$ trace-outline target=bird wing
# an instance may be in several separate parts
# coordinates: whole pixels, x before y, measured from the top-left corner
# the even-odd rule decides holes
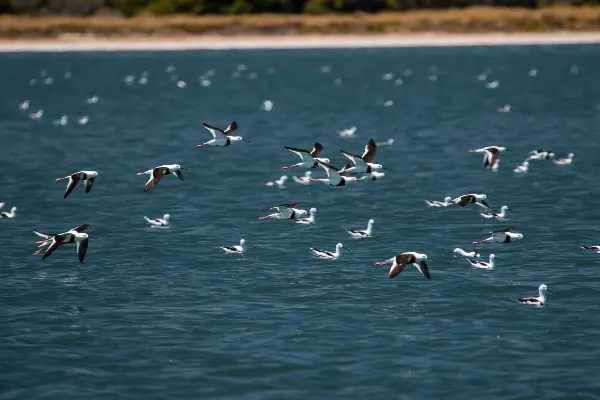
[[[82,224],[72,229],[72,230],[80,233],[82,232],[90,226],[87,224]]]
[[[51,239],[56,235],[54,234],[47,234],[37,231],[39,230],[33,229],[34,233],[41,237],[45,239]]]
[[[77,242],[77,253],[80,263],[83,263],[83,260],[85,257],[88,246],[88,240],[87,238]]]
[[[390,269],[389,274],[390,278],[394,278],[403,271],[405,267],[409,262],[410,258],[411,260],[411,255],[405,254],[396,255],[395,262]]]
[[[321,152],[323,150],[323,146],[318,142],[315,142],[313,146],[313,149],[311,153],[310,151],[310,155],[313,157],[318,157],[318,156]]]
[[[373,159],[376,154],[377,148],[375,141],[371,138],[365,147],[365,150],[361,158],[365,161],[364,162],[368,163],[372,162]]]
[[[341,150],[341,152],[355,164],[355,165],[359,163],[364,165],[365,163],[361,156]]]
[[[282,204],[270,207],[260,211],[265,211],[273,209],[277,209],[279,211],[282,209],[287,209],[296,208],[300,203],[298,202],[296,203],[290,203]]]
[[[215,139],[220,136],[224,136],[225,135],[224,131],[220,129],[210,125],[206,123],[203,123],[203,125],[207,130],[208,129]]]
[[[61,235],[57,235],[52,238],[52,242],[51,243],[46,250],[46,251],[43,256],[42,259],[43,260],[47,258],[61,245],[64,240],[65,237],[62,233]]]
[[[425,261],[421,261],[417,263],[415,263],[415,264],[417,268],[427,279],[431,279],[431,277],[428,270],[428,267]]]
[[[471,200],[471,196],[469,195],[464,195],[452,200],[452,202],[461,206],[462,207],[466,206],[470,201]]]
[[[523,298],[512,298],[515,300],[519,302],[526,303],[535,302],[539,302],[539,299],[535,297],[525,297]]]
[[[72,174],[69,178],[69,182],[67,186],[67,188],[65,192],[64,197],[65,198],[72,192],[79,182],[83,177],[83,173],[79,172],[79,173]]]
[[[236,131],[238,130],[238,125],[236,121],[232,121],[231,123],[223,132],[224,135],[230,135]]]
[[[330,176],[330,172],[331,170],[338,171],[338,169],[334,167],[329,164],[323,162],[319,160],[316,161],[326,170],[328,177]]]
[[[286,146],[284,146],[284,148],[296,154],[300,157],[302,161],[306,161],[306,159],[308,159],[307,155],[312,156],[312,155],[309,151],[302,149]]]
[[[150,178],[144,187],[145,192],[153,188],[161,179],[161,178],[169,173],[169,169],[166,167],[158,167],[153,169],[152,173]]]
[[[173,173],[174,175],[183,181],[184,179],[181,172],[179,171],[181,170],[174,170]]]
[[[495,233],[501,232],[505,232],[503,233],[510,232],[515,229],[517,228],[515,227],[508,227],[510,228],[506,228],[492,231],[493,232],[497,232]]]
[[[351,164],[346,164],[341,170],[339,175],[344,176],[348,176],[352,175],[352,171],[348,171],[348,169],[352,168]]]
[[[91,177],[87,179],[85,183],[85,189],[86,193],[89,193],[92,188],[93,185],[95,180],[95,177]]]

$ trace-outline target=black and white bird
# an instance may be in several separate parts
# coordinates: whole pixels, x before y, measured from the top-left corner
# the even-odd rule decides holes
[[[539,297],[533,297],[511,298],[511,299],[515,300],[520,303],[525,304],[529,304],[539,306],[543,306],[547,305],[548,301],[547,292],[553,293],[545,284],[541,284],[538,289]]]
[[[458,197],[452,200],[450,204],[455,204],[464,207],[467,205],[472,203],[480,206],[485,208],[492,209],[486,202],[487,196],[484,194],[466,194]]]
[[[485,213],[480,213],[481,216],[488,219],[504,219],[506,215],[506,211],[508,210],[508,206],[504,205],[505,206],[502,206],[499,213],[494,211],[489,212]]]
[[[557,165],[568,165],[572,164],[574,153],[569,153],[567,157],[568,158],[564,158],[553,160],[552,161],[553,163]]]
[[[245,141],[241,136],[235,136],[231,135],[238,130],[238,125],[234,120],[225,130],[215,127],[204,122],[203,125],[212,135],[213,139],[201,144],[199,144],[195,147],[216,146],[230,146],[233,142],[240,141]]]
[[[221,247],[225,252],[230,254],[235,253],[239,254],[245,252],[245,239],[241,239],[239,245],[229,246],[223,246]]]
[[[145,216],[144,217],[145,220],[153,227],[165,227],[169,225],[170,215],[171,214],[165,214],[162,219],[160,218],[153,218]]]
[[[284,169],[299,168],[317,168],[318,166],[317,160],[321,160],[321,161],[329,164],[330,160],[327,158],[318,158],[324,147],[318,142],[314,142],[312,151],[310,151],[294,147],[284,146],[284,148],[296,154],[301,158],[301,162],[292,165],[281,167]]]
[[[487,169],[497,170],[499,163],[499,153],[506,150],[506,147],[496,146],[489,146],[479,149],[469,150],[469,152],[476,153],[484,153],[483,162],[484,168]]]
[[[303,215],[307,214],[306,210],[297,209],[298,203],[286,203],[267,208],[261,211],[276,210],[277,212],[264,216],[259,217],[258,220],[271,219],[288,219],[293,220]]]
[[[309,178],[309,181],[314,182],[322,182],[331,186],[345,186],[347,182],[356,181],[363,181],[363,178],[359,179],[355,177],[347,176],[341,176],[336,173],[340,170],[328,164],[323,162],[319,160],[316,161],[325,169],[327,174],[328,178]]]
[[[342,171],[338,171],[337,174],[345,174],[366,173],[370,173],[376,170],[380,170],[384,167],[380,164],[376,164],[372,162],[377,150],[376,142],[372,139],[370,139],[366,146],[364,151],[362,155],[358,155],[342,150],[341,151],[344,155],[352,161],[354,165],[349,168],[346,168]]]
[[[0,212],[0,219],[11,219],[15,217],[16,215],[17,207],[12,207],[10,212],[8,212],[4,211]]]
[[[600,246],[596,245],[592,246],[581,245],[580,247],[583,249],[586,249],[591,250],[599,254],[600,254]]]
[[[469,263],[475,268],[491,270],[494,269],[495,265],[495,254],[490,254],[488,262],[481,261],[472,259],[468,259]]]
[[[171,173],[178,178],[183,181],[183,176],[181,172],[184,168],[177,164],[173,164],[169,165],[162,165],[149,170],[143,172],[137,173],[138,176],[146,174],[151,175],[144,187],[144,193],[155,187],[160,180],[165,176],[171,174]]]
[[[392,265],[389,271],[389,277],[394,278],[404,270],[407,265],[414,265],[427,279],[431,279],[426,262],[428,255],[414,252],[406,252],[397,255],[387,260],[378,262],[373,265],[377,266],[392,263]]]
[[[460,248],[456,248],[451,252],[454,256],[458,255],[469,258],[478,258],[480,257],[480,253],[476,250],[474,249],[470,252],[466,252],[466,251]]]
[[[89,236],[82,232],[90,225],[86,224],[82,224],[66,232],[58,234],[49,234],[43,233],[37,230],[33,230],[35,234],[45,239],[35,243],[39,245],[39,249],[33,254],[37,255],[45,248],[47,248],[42,258],[42,260],[47,258],[59,247],[66,244],[77,244],[77,254],[80,262],[82,264],[88,247]]]
[[[65,177],[56,178],[55,182],[57,182],[65,179],[69,179],[68,185],[64,195],[65,200],[74,189],[81,180],[85,181],[85,192],[89,193],[94,183],[95,179],[98,175],[98,172],[94,171],[80,171]]]
[[[317,210],[315,207],[309,209],[309,217],[305,218],[296,219],[295,222],[299,224],[310,225],[315,223],[315,217]]]
[[[312,252],[314,257],[325,259],[338,259],[341,255],[341,250],[343,247],[346,251],[349,248],[344,247],[342,243],[337,243],[335,252],[333,252],[317,249],[319,248],[309,248]]]
[[[552,152],[547,150],[539,149],[537,150],[533,150],[529,152],[529,156],[525,159],[526,161],[551,159],[555,157],[555,153]]]
[[[492,242],[503,243],[508,243],[517,240],[523,239],[523,234],[511,232],[516,228],[513,227],[497,230],[492,231],[481,236],[485,236],[492,235],[487,238],[479,241],[472,242],[473,245],[484,243]]]
[[[374,219],[370,219],[368,222],[367,227],[365,230],[353,230],[351,229],[346,231],[353,237],[356,238],[360,238],[371,237],[374,223]]]

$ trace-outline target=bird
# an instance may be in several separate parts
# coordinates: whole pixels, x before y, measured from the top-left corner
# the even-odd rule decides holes
[[[169,225],[170,214],[164,214],[163,219],[157,218],[152,218],[145,216],[144,217],[144,218],[148,223],[154,227],[155,226],[165,227],[165,226]]]
[[[46,234],[34,229],[34,233],[45,239],[35,243],[39,245],[39,249],[33,254],[37,256],[46,246],[46,250],[42,258],[42,260],[47,258],[59,247],[66,244],[71,244],[75,243],[77,246],[77,253],[80,263],[83,263],[87,251],[89,238],[88,234],[82,232],[90,225],[86,224],[82,224],[66,232],[58,234]]]
[[[357,127],[355,126],[350,127],[352,128],[348,128],[342,129],[339,133],[339,135],[342,137],[352,137],[354,136],[357,129]]]
[[[295,222],[301,224],[314,224],[315,222],[315,217],[317,210],[317,209],[313,207],[309,211],[309,216],[308,218],[304,218],[296,219]]]
[[[529,169],[529,162],[525,160],[521,165],[517,166],[513,169],[513,172],[521,174],[527,173]]]
[[[231,134],[238,130],[238,124],[234,121],[224,130],[220,129],[205,123],[202,125],[213,135],[213,139],[206,142],[202,144],[197,145],[196,147],[212,146],[229,146],[232,142],[239,141],[245,141],[241,136],[232,136]]]
[[[599,254],[600,254],[600,246],[596,245],[592,246],[581,245],[580,247],[583,249],[586,249],[591,250]]]
[[[486,269],[490,270],[494,269],[495,265],[495,254],[490,254],[489,258],[489,262],[480,261],[472,259],[468,259],[473,268]]]
[[[493,242],[504,243],[508,243],[512,241],[523,239],[523,235],[519,233],[513,233],[512,231],[515,227],[505,228],[506,229],[495,230],[485,234],[481,236],[492,235],[485,239],[478,241],[472,242],[473,245],[484,243]]]
[[[20,104],[19,107],[20,110],[24,111],[28,109],[29,109],[30,103],[30,101],[28,100],[26,100]]]
[[[4,207],[5,203],[4,202],[0,202],[0,209]]]
[[[15,217],[16,215],[16,213],[17,207],[12,207],[10,212],[8,212],[4,211],[0,212],[0,219],[11,219]]]
[[[473,249],[471,252],[467,252],[460,248],[456,248],[451,252],[454,256],[458,255],[469,258],[479,258],[480,254],[477,250]]]
[[[319,160],[316,161],[325,169],[327,174],[328,178],[319,178],[317,179],[313,178],[309,178],[309,181],[316,182],[322,182],[331,186],[342,186],[346,185],[346,182],[353,181],[362,181],[363,179],[359,179],[355,177],[348,177],[332,174],[331,171],[338,171],[338,169],[330,165]]]
[[[385,175],[385,173],[376,171],[372,171],[371,173],[363,176],[362,179],[363,180],[374,180],[372,181],[378,180],[384,177]]]
[[[311,248],[309,249],[313,252],[313,256],[324,259],[337,259],[340,257],[342,248],[349,251],[348,248],[344,247],[342,243],[337,243],[335,252],[331,252],[315,248]]]
[[[516,298],[510,297],[514,300],[523,304],[530,304],[538,306],[542,306],[546,305],[548,301],[547,292],[553,293],[545,284],[541,284],[538,289],[539,297],[530,297]]]
[[[568,158],[563,158],[555,160],[552,160],[553,163],[557,165],[568,165],[572,163],[574,155],[574,153],[569,153],[567,157]]]
[[[326,163],[330,163],[330,160],[327,158],[318,158],[318,155],[323,151],[323,146],[318,142],[314,142],[312,151],[310,151],[294,147],[284,146],[284,148],[296,154],[301,158],[301,162],[295,164],[282,167],[284,169],[299,168],[317,168],[318,166],[317,160],[321,160],[321,161]]]
[[[90,192],[94,183],[95,179],[98,175],[98,172],[94,171],[80,171],[65,177],[55,179],[55,183],[56,182],[66,179],[70,179],[64,194],[64,198],[65,200],[74,189],[81,180],[85,180],[85,192],[88,193]]]
[[[464,208],[467,204],[473,203],[485,208],[492,209],[484,200],[488,197],[484,194],[466,194],[458,197],[452,200],[450,204],[456,204]]]
[[[264,216],[259,217],[258,220],[271,219],[288,219],[292,220],[299,216],[306,214],[306,210],[300,210],[296,208],[299,203],[287,203],[278,205],[262,210],[265,211],[275,209],[277,210],[277,212]]]
[[[426,262],[427,256],[428,255],[414,252],[406,252],[397,255],[387,260],[374,263],[374,266],[383,265],[387,264],[392,263],[392,266],[389,271],[389,277],[394,278],[403,271],[406,266],[410,264],[414,265],[427,279],[431,279]]]
[[[356,238],[358,238],[371,237],[374,221],[375,223],[374,219],[370,219],[367,226],[366,230],[347,230],[348,233],[352,236]]]
[[[525,161],[538,160],[550,159],[555,157],[554,153],[550,151],[541,149],[537,149],[539,150],[533,150],[529,152],[529,157],[526,158]]]
[[[183,181],[184,180],[181,172],[184,168],[177,164],[173,164],[169,165],[162,165],[146,171],[137,173],[138,176],[146,174],[151,175],[144,187],[144,193],[155,187],[160,180],[161,180],[163,176],[173,173],[175,176]]]
[[[300,184],[307,185],[311,184],[309,179],[311,178],[312,173],[309,169],[309,171],[306,171],[304,176],[299,178],[297,176],[293,176],[294,181]]]
[[[436,201],[425,200],[426,204],[430,207],[446,207],[452,204],[452,198],[450,197],[445,197],[444,202]]]
[[[245,251],[245,239],[241,239],[239,245],[229,246],[222,246],[221,249],[222,249],[227,253],[244,253]]]
[[[502,206],[499,213],[493,211],[485,213],[480,213],[481,216],[488,219],[504,219],[506,215],[506,211],[508,210],[508,206],[504,205],[505,206]]]
[[[30,113],[29,116],[32,119],[40,119],[42,118],[44,114],[44,110],[42,108],[34,113]]]
[[[353,162],[354,166],[349,168],[345,168],[343,172],[338,170],[337,174],[360,173],[370,173],[374,170],[378,170],[384,167],[380,164],[372,163],[374,157],[377,151],[377,147],[375,141],[372,139],[370,139],[366,146],[362,156],[361,156],[341,150],[342,153]]]
[[[484,168],[489,169],[497,169],[499,162],[499,152],[507,150],[505,147],[497,146],[488,146],[480,149],[469,150],[469,152],[481,153],[481,152],[485,153],[483,160]]]
[[[285,188],[285,182],[288,178],[285,174],[278,179],[279,180],[271,181],[270,181],[264,184],[268,187],[272,187],[276,186],[281,189]]]

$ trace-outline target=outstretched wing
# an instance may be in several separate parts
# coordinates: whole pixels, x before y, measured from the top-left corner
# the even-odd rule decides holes
[[[85,189],[86,193],[89,193],[94,183],[95,179],[95,177],[91,177],[87,179],[85,183]]]
[[[152,174],[150,178],[144,187],[144,192],[146,192],[151,189],[161,180],[163,176],[167,175],[169,173],[169,169],[166,167],[158,167],[154,169],[153,168]]]
[[[87,238],[77,242],[77,253],[80,263],[83,263],[83,260],[85,257],[88,246],[88,240]]]
[[[405,254],[396,255],[395,262],[390,269],[389,274],[389,278],[394,278],[402,272],[407,264],[409,259],[409,255]]]
[[[365,150],[361,158],[367,163],[371,163],[373,159],[376,154],[376,151],[377,147],[375,141],[371,138],[365,147]]]
[[[425,261],[421,261],[415,264],[417,267],[417,268],[427,279],[431,279],[431,277],[429,273],[427,265]]]
[[[173,173],[174,175],[183,181],[184,179],[181,172],[179,171],[181,170],[174,170]]]
[[[232,121],[230,125],[223,132],[224,135],[230,135],[233,133],[238,130],[238,125],[236,121]]]
[[[64,239],[64,235],[58,235],[54,237],[53,238],[51,243],[48,247],[42,258],[42,260],[43,260],[49,257],[62,243]]]
[[[90,226],[87,224],[82,224],[72,229],[72,230],[80,233],[82,232]]]
[[[457,204],[462,207],[466,206],[470,201],[472,197],[469,195],[464,195],[462,196],[457,198],[451,201],[456,204]]]
[[[277,209],[278,211],[281,209],[286,209],[296,208],[300,203],[298,202],[296,203],[291,203],[281,204],[267,208],[268,209],[260,210],[263,211],[267,211],[273,209]]]
[[[203,123],[203,125],[213,136],[216,140],[217,137],[225,135],[224,131],[218,128],[213,126],[206,123]]]
[[[319,153],[320,154],[323,149],[323,147],[319,142],[315,142],[313,146],[313,149],[311,153],[309,154],[313,157],[318,157]]]
[[[364,165],[364,162],[361,156],[341,150],[341,152],[355,164],[359,163]]]
[[[302,149],[286,146],[284,146],[284,148],[296,154],[300,157],[302,161],[305,161],[310,158],[308,157],[306,156],[312,156],[312,155],[309,151]]]
[[[37,231],[39,230],[33,229],[34,233],[41,237],[45,239],[51,239],[56,235],[54,234],[47,234]]]
[[[76,173],[71,175],[69,178],[69,181],[66,191],[64,195],[65,200],[68,196],[74,189],[83,177],[84,174],[80,172],[81,173]]]

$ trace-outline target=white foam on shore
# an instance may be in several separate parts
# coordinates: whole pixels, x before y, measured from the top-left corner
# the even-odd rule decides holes
[[[600,43],[600,33],[595,32],[585,33],[558,33],[526,34],[425,34],[403,35],[369,35],[357,36],[353,35],[291,36],[239,36],[233,37],[211,36],[172,38],[137,37],[125,38],[99,38],[80,36],[66,36],[53,39],[32,39],[0,40],[0,52],[69,52],[92,51],[171,51],[196,50],[268,49],[313,49],[336,48],[386,48],[411,47],[491,46],[548,45],[583,44]]]

